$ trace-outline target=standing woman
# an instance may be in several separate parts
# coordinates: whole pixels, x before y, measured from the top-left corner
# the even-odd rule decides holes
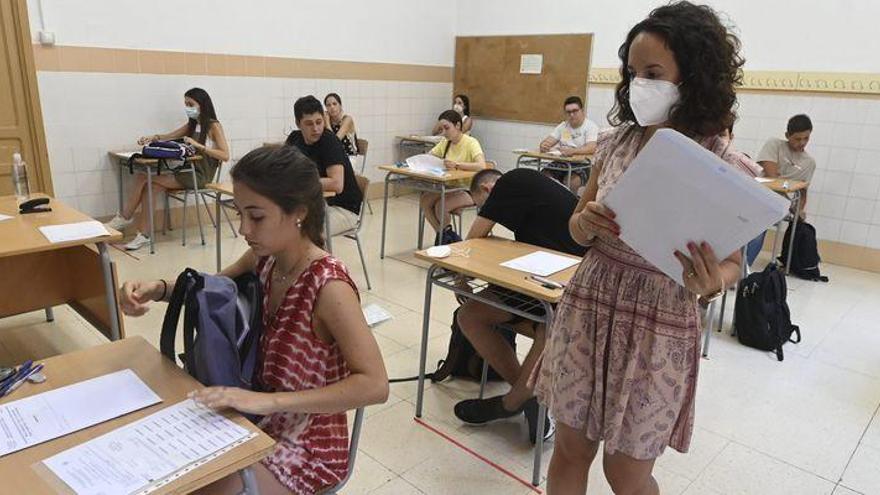
[[[455,110],[446,110],[439,116],[438,121],[443,138],[429,153],[443,160],[445,169],[453,170],[479,171],[487,167],[483,151],[477,139],[462,132],[462,118]],[[461,190],[445,194],[445,211],[441,211],[440,203],[441,194],[430,192],[421,193],[420,204],[426,219],[437,233],[440,243],[445,244],[460,241],[460,237],[452,228],[450,224],[451,218],[450,212],[460,208],[474,205],[473,199],[467,191]],[[467,183],[462,185],[467,188]]]
[[[262,494],[314,494],[339,483],[347,474],[349,440],[345,411],[385,401],[388,395],[388,380],[380,351],[360,309],[357,289],[346,267],[323,249],[324,202],[318,172],[313,162],[293,146],[272,146],[255,149],[240,159],[231,172],[235,205],[241,216],[240,232],[250,248],[220,274],[233,278],[248,272],[258,274],[263,290],[263,331],[259,343],[253,391],[232,387],[207,387],[190,394],[198,401],[217,410],[227,408],[262,417],[256,425],[276,441],[273,451],[253,468]],[[127,281],[120,290],[121,310],[130,317],[144,315],[152,301],[167,300],[174,288],[174,281]],[[242,492],[240,477],[234,473],[198,491],[207,495],[236,495]]]
[[[463,94],[458,94],[454,96],[452,108],[454,110],[461,116],[462,124],[462,132],[469,135],[474,125],[474,121],[470,116],[470,105],[469,98]],[[442,131],[439,121],[434,127],[432,133],[434,135],[440,135]]]
[[[619,50],[622,80],[616,88],[616,103],[608,118],[615,128],[600,135],[594,168],[585,191],[569,223],[571,235],[579,244],[591,246],[566,289],[551,328],[536,382],[536,394],[557,422],[557,436],[548,475],[548,495],[583,494],[587,486],[589,468],[602,441],[604,475],[615,493],[649,495],[660,493],[651,469],[667,446],[684,453],[689,449],[694,423],[694,405],[700,349],[700,320],[697,298],[714,299],[739,277],[740,252],[720,260],[710,246],[699,239],[688,239],[688,251],[674,253],[683,268],[683,288],[620,240],[620,227],[614,222],[615,214],[601,203],[657,128],[671,128],[685,134],[738,169],[744,167],[718,135],[735,120],[736,88],[742,81],[740,43],[711,8],[683,1],[660,7],[631,29]]]
[[[207,92],[200,88],[192,88],[184,94],[184,111],[188,119],[182,126],[168,133],[140,137],[137,141],[139,145],[146,145],[153,141],[178,139],[183,138],[185,143],[192,145],[204,159],[192,163],[195,168],[197,184],[200,189],[213,179],[217,169],[221,163],[229,160],[229,146],[223,129],[217,118],[213,103]],[[134,239],[124,247],[129,250],[136,250],[150,243],[150,238],[146,235],[148,214],[147,210],[146,179],[145,174],[137,174],[132,185],[127,194],[128,200],[121,211],[105,225],[117,230],[122,230],[137,220],[138,232]],[[159,192],[182,188],[191,189],[195,187],[191,173],[188,168],[171,174],[157,175],[152,178],[154,198]],[[139,206],[141,206],[138,219],[133,218]]]
[[[349,115],[345,114],[342,106],[341,97],[335,93],[330,93],[325,96],[324,103],[327,115],[326,119],[330,124],[332,131],[342,143],[345,153],[350,156],[358,155],[357,142],[357,134],[355,124],[353,118]]]

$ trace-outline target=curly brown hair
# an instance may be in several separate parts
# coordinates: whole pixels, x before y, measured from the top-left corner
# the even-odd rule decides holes
[[[633,27],[617,52],[621,61],[621,79],[615,90],[615,103],[608,116],[609,123],[616,126],[636,120],[629,103],[629,87],[632,77],[627,68],[630,48],[635,37],[642,32],[655,34],[665,41],[666,45],[673,54],[681,76],[681,82],[679,88],[680,98],[670,111],[669,126],[689,136],[710,136],[719,134],[736,120],[736,87],[742,84],[742,67],[745,62],[740,53],[741,41],[720,19],[717,13],[707,5],[696,5],[687,1],[679,1],[654,9],[648,17]]]

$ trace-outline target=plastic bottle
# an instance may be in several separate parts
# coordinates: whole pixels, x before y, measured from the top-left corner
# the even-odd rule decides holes
[[[12,177],[14,193],[18,201],[19,200],[27,200],[30,194],[27,171],[26,165],[22,159],[20,153],[14,153],[13,156]]]

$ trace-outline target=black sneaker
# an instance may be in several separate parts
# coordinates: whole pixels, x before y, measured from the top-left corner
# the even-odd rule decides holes
[[[461,237],[457,234],[451,226],[447,226],[443,231],[441,240],[443,245],[462,241]]]
[[[526,418],[528,425],[529,439],[532,444],[536,444],[539,406],[536,398],[533,397],[526,402],[523,407],[523,412]],[[545,414],[544,425],[544,440],[551,438],[555,432],[555,426],[551,420],[550,421],[549,412]]]
[[[503,396],[498,396],[485,399],[471,399],[462,401],[456,404],[454,408],[454,414],[461,420],[466,423],[473,424],[484,424],[491,421],[515,416],[523,412],[522,407],[512,412],[505,409],[503,405]]]

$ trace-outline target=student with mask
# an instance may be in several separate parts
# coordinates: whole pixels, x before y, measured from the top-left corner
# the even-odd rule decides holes
[[[212,100],[206,91],[200,88],[193,88],[184,93],[184,110],[187,120],[182,126],[168,133],[140,137],[137,141],[139,145],[146,145],[153,141],[183,139],[185,143],[192,145],[204,159],[194,162],[198,188],[203,188],[206,183],[213,180],[220,163],[230,160],[229,147],[223,128],[218,120]],[[104,225],[120,231],[137,221],[138,231],[134,239],[125,245],[126,250],[136,250],[151,243],[146,233],[148,217],[147,206],[146,177],[142,174],[137,174],[127,194],[128,200],[121,211]],[[159,192],[183,188],[194,189],[192,174],[188,168],[171,174],[156,175],[152,180],[154,198]],[[138,219],[133,218],[140,205]]]
[[[590,247],[566,288],[549,332],[535,384],[536,395],[556,420],[557,430],[547,483],[547,493],[583,493],[587,490],[589,468],[602,445],[604,474],[614,493],[657,495],[660,491],[652,473],[655,462],[668,446],[687,453],[693,432],[695,395],[700,354],[700,319],[697,298],[714,299],[739,277],[740,251],[722,260],[702,239],[687,239],[687,252],[672,252],[681,264],[683,287],[624,244],[614,213],[602,203],[656,129],[671,128],[681,132],[738,169],[739,162],[724,151],[728,143],[718,135],[735,120],[736,88],[742,81],[740,42],[710,7],[682,1],[659,7],[630,30],[619,50],[622,79],[615,90],[615,103],[609,119],[615,128],[600,135],[594,163],[586,189],[568,224],[573,240]]]
[[[340,140],[326,126],[323,106],[314,96],[310,95],[295,100],[294,113],[298,130],[293,131],[286,140],[287,145],[295,146],[314,162],[318,168],[321,183],[324,191],[333,191],[336,195],[327,199],[330,232],[331,236],[350,230],[356,225],[363,197],[357,182],[352,166]]]
[[[567,157],[581,155],[588,155],[595,152],[599,131],[598,125],[586,118],[583,101],[579,96],[570,96],[564,102],[563,109],[567,120],[560,123],[539,145],[539,150],[544,153],[556,150],[563,156]],[[578,171],[572,175],[570,187],[573,192],[577,192],[586,183],[587,175],[584,171]],[[544,170],[547,175],[563,183],[566,179],[568,173],[564,170]],[[572,164],[563,162],[554,162],[553,166],[570,168]]]
[[[454,110],[461,116],[462,126],[462,132],[469,135],[474,125],[474,121],[470,114],[470,104],[468,96],[461,94],[454,95],[452,110]],[[432,131],[432,135],[441,135],[442,129],[439,120],[435,125]]]

